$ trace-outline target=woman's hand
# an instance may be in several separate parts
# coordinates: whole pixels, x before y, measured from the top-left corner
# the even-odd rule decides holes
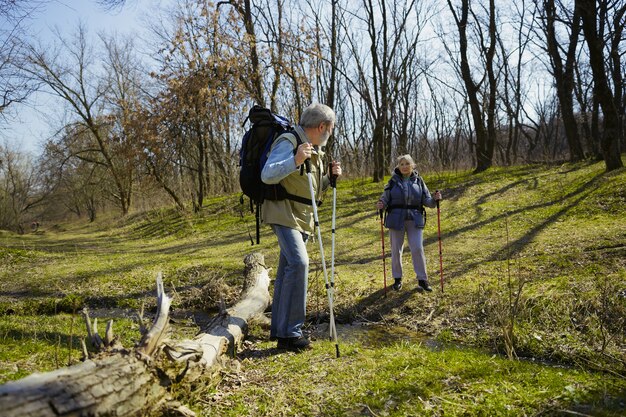
[[[333,161],[332,164],[331,174],[336,177],[338,177],[342,175],[342,169],[339,161]]]
[[[379,211],[380,210],[384,209],[384,204],[382,200],[380,200],[376,203],[376,207]]]
[[[438,201],[442,199],[442,197],[441,192],[437,190],[434,194],[433,196],[434,200]]]

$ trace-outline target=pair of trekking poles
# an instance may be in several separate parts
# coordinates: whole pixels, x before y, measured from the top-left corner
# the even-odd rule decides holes
[[[332,164],[330,171],[330,185],[333,189],[332,217],[331,266],[331,275],[329,280],[326,267],[324,252],[317,208],[316,198],[312,180],[311,165],[310,159],[306,159],[305,164],[310,191],[314,217],[314,222],[318,237],[324,280],[327,293],[330,313],[329,318],[329,337],[335,343],[336,357],[340,358],[340,352],[337,337],[337,333],[334,316],[334,310],[333,306],[334,298],[334,272],[335,250],[336,209],[336,184],[337,176],[332,174]]]
[[[439,252],[440,274],[440,279],[441,291],[444,291],[443,271],[442,252],[441,234],[440,219],[440,204],[439,200],[436,201],[437,207],[437,216],[438,234]],[[384,292],[385,298],[387,295],[386,274],[385,249],[384,222],[383,217],[383,209],[379,210],[380,224],[381,235],[382,255],[383,265],[384,287]]]

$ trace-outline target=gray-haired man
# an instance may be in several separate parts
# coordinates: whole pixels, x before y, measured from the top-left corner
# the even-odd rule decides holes
[[[280,248],[280,256],[274,288],[270,338],[278,340],[278,348],[297,351],[310,348],[310,340],[303,336],[302,329],[306,316],[306,302],[309,259],[306,247],[308,236],[314,232],[313,205],[290,199],[284,200],[266,200],[263,207],[262,218],[264,223],[270,224],[277,237]],[[307,175],[301,175],[300,166],[309,158],[311,162],[311,176],[316,200],[320,201],[324,189],[328,187],[329,177],[325,171],[322,148],[328,140],[334,128],[335,122],[335,113],[330,107],[319,103],[313,103],[304,110],[294,133],[285,133],[275,140],[262,173],[262,181],[268,184],[281,183],[290,195],[310,200],[311,196]],[[338,176],[342,174],[340,164],[333,161],[331,174]],[[299,136],[302,142],[298,147],[295,135]]]

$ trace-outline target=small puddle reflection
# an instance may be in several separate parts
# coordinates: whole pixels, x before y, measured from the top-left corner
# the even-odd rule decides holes
[[[109,319],[136,319],[138,314],[138,310],[133,309],[129,308],[89,308],[88,311],[90,318]],[[144,317],[149,314],[144,313]]]
[[[364,347],[373,348],[392,345],[397,343],[406,342],[414,344],[419,343],[431,349],[437,349],[442,347],[442,344],[436,341],[429,336],[398,326],[389,326],[376,323],[357,322],[350,324],[336,324],[338,342],[349,342],[362,344]],[[321,323],[314,328],[311,334],[313,338],[320,339],[329,338],[329,323]]]

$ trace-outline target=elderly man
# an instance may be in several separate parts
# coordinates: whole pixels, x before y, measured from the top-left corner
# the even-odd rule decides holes
[[[264,200],[262,222],[269,224],[277,237],[280,248],[280,256],[274,288],[270,336],[270,340],[277,340],[277,348],[298,351],[311,348],[310,340],[303,335],[302,330],[306,314],[306,303],[309,259],[306,247],[308,236],[314,232],[313,208],[310,201],[311,195],[307,175],[303,175],[300,168],[306,160],[310,160],[310,171],[316,201],[320,201],[324,189],[328,187],[329,177],[325,170],[322,150],[332,133],[335,123],[335,112],[329,107],[319,103],[313,103],[304,110],[295,131],[283,134],[274,143],[261,175],[263,182],[269,184],[281,184],[289,194],[298,197],[281,200]],[[337,176],[341,175],[341,168],[338,162],[332,162],[332,175]],[[306,204],[303,199],[310,200]]]

